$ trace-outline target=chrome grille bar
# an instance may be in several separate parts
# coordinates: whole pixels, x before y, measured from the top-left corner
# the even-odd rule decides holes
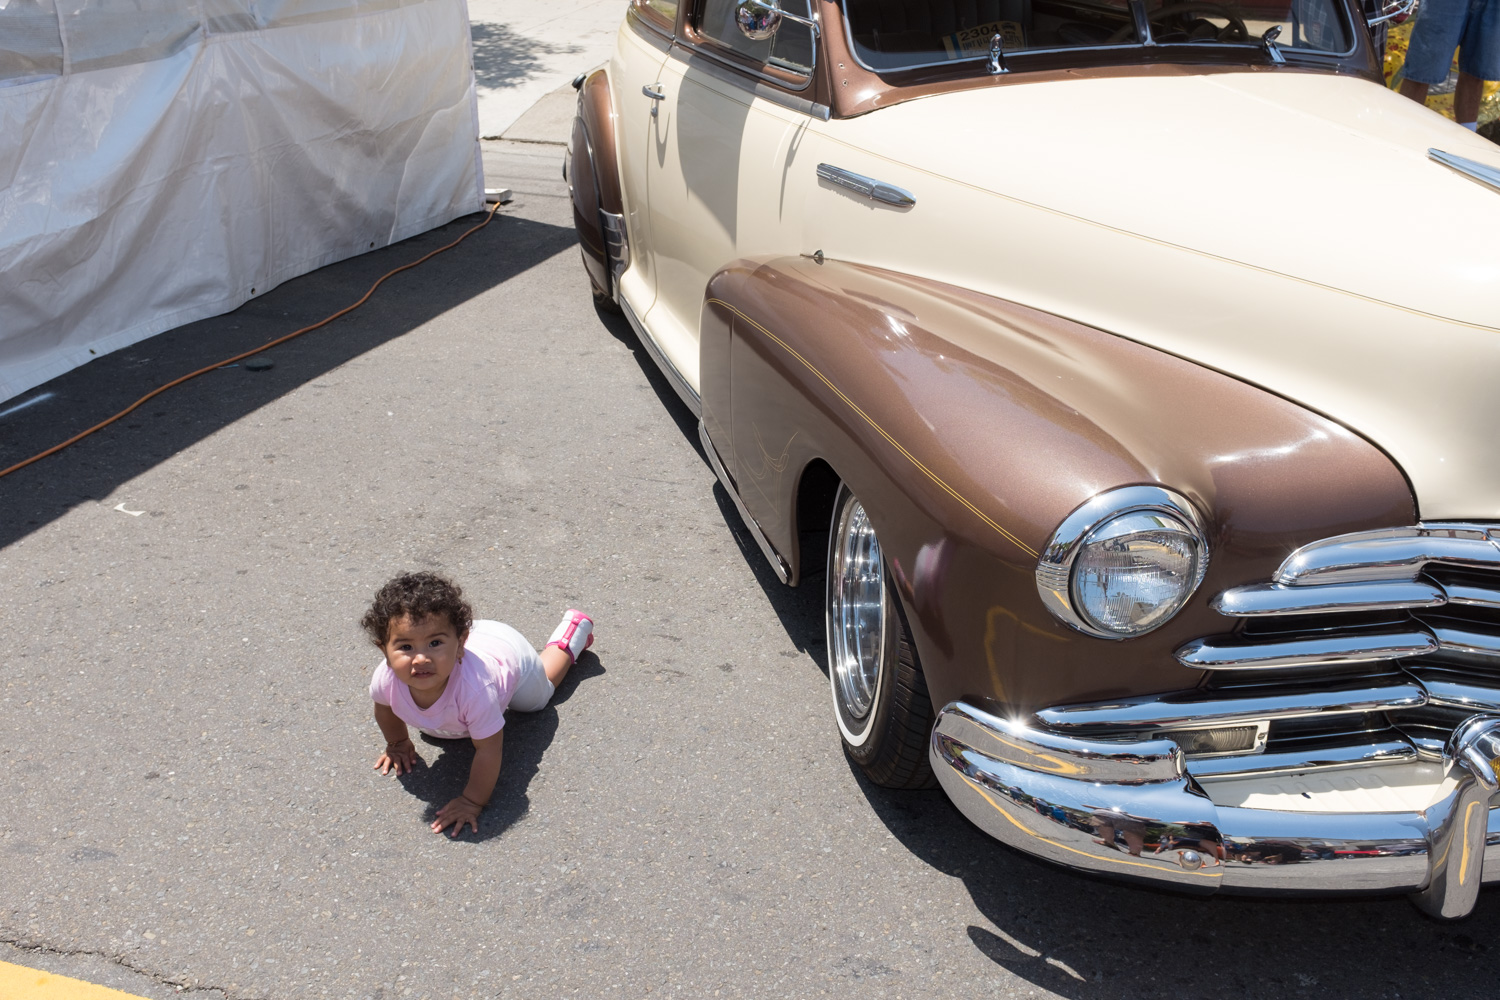
[[[1500,686],[1484,686],[1465,681],[1461,683],[1452,680],[1417,675],[1428,693],[1429,703],[1434,705],[1480,711],[1500,711]]]
[[[1425,688],[1410,679],[1383,682],[1365,682],[1340,690],[1243,692],[1217,697],[1202,691],[1093,704],[1047,708],[1035,713],[1041,722],[1060,731],[1105,730],[1132,732],[1191,726],[1201,728],[1261,720],[1414,708],[1428,703]]]
[[[1366,662],[1423,655],[1437,651],[1440,645],[1439,640],[1419,627],[1397,631],[1337,633],[1313,637],[1265,642],[1246,642],[1233,636],[1213,637],[1191,641],[1177,650],[1175,655],[1179,662],[1194,669],[1223,670],[1273,669]]]
[[[1500,656],[1500,635],[1452,627],[1440,626],[1432,629],[1441,647],[1446,650],[1489,656]]]
[[[1500,591],[1470,585],[1447,583],[1444,587],[1448,602],[1453,604],[1500,609]]]
[[[1224,591],[1212,600],[1211,606],[1221,614],[1232,617],[1252,617],[1374,611],[1434,607],[1447,603],[1451,598],[1445,589],[1425,581],[1386,581],[1380,582],[1290,586],[1278,584],[1259,584],[1243,586]],[[1500,603],[1500,594],[1491,594],[1495,599]]]
[[[1415,579],[1426,565],[1435,563],[1500,571],[1500,545],[1495,544],[1500,530],[1469,524],[1442,524],[1436,523],[1342,535],[1307,544],[1288,557],[1273,576],[1274,582],[1286,586]]]

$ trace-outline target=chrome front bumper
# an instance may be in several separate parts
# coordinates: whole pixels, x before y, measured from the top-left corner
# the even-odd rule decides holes
[[[1188,772],[1178,744],[1162,738],[1110,742],[1066,736],[1000,717],[963,702],[953,702],[940,713],[931,738],[930,760],[944,791],[971,821],[999,840],[1034,855],[1085,872],[1170,886],[1197,893],[1411,893],[1419,908],[1449,920],[1469,914],[1483,881],[1500,881],[1500,812],[1491,809],[1500,749],[1500,715],[1477,715],[1454,731],[1444,772],[1429,804],[1419,810],[1394,812],[1314,812],[1218,805]]]

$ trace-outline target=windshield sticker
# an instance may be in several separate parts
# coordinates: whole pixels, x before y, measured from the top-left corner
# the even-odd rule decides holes
[[[999,34],[1002,39],[1002,49],[1007,50],[1024,48],[1025,44],[1022,24],[1014,21],[998,21],[963,29],[942,38],[948,59],[971,58],[988,54],[993,36]]]

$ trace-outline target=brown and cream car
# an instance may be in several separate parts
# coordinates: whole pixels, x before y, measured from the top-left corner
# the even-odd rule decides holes
[[[780,580],[824,587],[834,719],[849,755],[878,783],[910,788],[936,780],[969,819],[1007,844],[1080,870],[1204,892],[1406,892],[1439,917],[1468,914],[1484,880],[1500,880],[1500,814],[1491,811],[1500,745],[1500,299],[1500,156],[1491,144],[1383,88],[1368,25],[1390,15],[1343,0],[635,0],[608,65],[582,79],[567,170],[586,269],[600,304],[621,310],[699,422],[703,449]],[[1376,211],[1396,191],[1410,212]]]

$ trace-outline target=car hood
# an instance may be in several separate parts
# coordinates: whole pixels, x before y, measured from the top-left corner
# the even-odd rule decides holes
[[[1337,419],[1388,451],[1411,480],[1423,519],[1500,518],[1500,468],[1492,443],[1500,412],[1500,193],[1429,159],[1431,147],[1500,167],[1497,147],[1376,84],[1350,77],[1285,71],[1154,75],[999,86],[917,100],[838,124],[848,166],[910,189],[918,204],[893,225],[911,228],[893,259],[877,259],[856,223],[843,241],[827,231],[809,233],[810,242],[842,244],[855,260],[910,270],[1046,309],[1233,374]]]

